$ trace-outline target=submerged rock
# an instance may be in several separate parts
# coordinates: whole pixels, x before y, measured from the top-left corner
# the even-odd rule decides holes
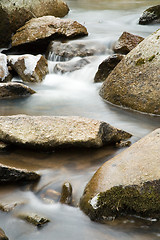
[[[144,40],[135,48],[129,53],[121,61],[114,69],[107,78],[103,84],[100,91],[100,95],[105,99],[111,103],[129,108],[143,112],[156,114],[160,114],[160,100],[159,96],[160,88],[160,72],[159,68],[160,56],[159,52],[160,40],[160,30],[158,30],[152,34]]]
[[[11,81],[12,77],[12,76],[9,71],[8,69],[7,60],[7,56],[4,54],[0,53],[0,82],[6,82]]]
[[[60,202],[63,204],[71,205],[72,203],[72,187],[70,183],[68,182],[67,182],[63,184],[61,194]]]
[[[4,231],[0,228],[0,240],[9,240]]]
[[[107,123],[94,120],[86,118],[78,117],[65,117],[43,116],[36,116],[18,115],[13,116],[0,116],[0,140],[4,142],[12,145],[24,147],[28,148],[44,150],[52,150],[57,147],[71,147],[75,146],[82,147],[100,147],[107,144],[113,144],[123,139],[131,138],[131,134],[113,127]]]
[[[34,213],[22,213],[18,215],[18,219],[19,218],[28,222],[29,223],[38,227],[42,227],[48,223],[49,221],[50,223],[50,220],[44,217]]]
[[[153,23],[160,23],[160,5],[156,5],[156,6],[151,7],[145,10],[139,20],[139,24],[144,25],[150,24]]]
[[[69,61],[65,62],[61,62],[56,64],[53,70],[56,73],[63,73],[61,74],[71,72],[78,70],[91,63],[91,61],[95,59],[94,57],[86,57],[81,59],[76,60],[78,59],[73,59]]]
[[[28,171],[23,169],[19,169],[17,168],[11,167],[1,164],[0,165],[0,183],[3,184],[9,183],[20,182],[22,184],[28,182],[34,181],[38,181],[40,179],[40,175],[39,175],[35,172]]]
[[[8,57],[8,58],[9,63],[11,66],[18,74],[24,82],[41,82],[48,72],[48,63],[46,59],[41,55],[40,54],[36,56],[28,54],[24,54],[26,55],[12,55]]]
[[[77,41],[64,42],[60,42],[52,41],[49,46],[47,52],[46,56],[48,60],[55,61],[64,61],[72,59],[74,57],[83,57],[97,55],[105,54],[106,52],[106,46],[97,42],[88,41],[86,42],[87,41],[75,40]]]
[[[10,212],[14,210],[17,206],[20,206],[25,204],[25,202],[20,200],[15,200],[15,201],[10,199],[10,201],[4,200],[0,200],[0,210],[4,212]]]
[[[98,221],[102,221],[125,214],[134,214],[145,217],[149,217],[160,218],[160,166],[159,162],[160,156],[160,129],[156,130],[113,158],[102,165],[94,175],[86,187],[80,202],[81,209],[93,220]]]
[[[32,18],[45,16],[48,15],[52,15],[56,17],[63,17],[68,13],[69,9],[66,3],[61,0],[39,0],[29,1],[15,0],[17,1],[11,0],[1,0],[0,3],[0,31],[1,35],[0,42],[0,48],[4,47],[8,47],[9,42],[10,44],[12,34],[16,32],[16,30],[23,26],[26,22]]]
[[[126,54],[128,53],[137,46],[140,42],[144,40],[144,38],[127,32],[123,32],[123,33],[113,47],[113,51],[116,53]]]
[[[21,83],[11,82],[7,83],[0,83],[0,99],[17,98],[21,97],[25,97],[35,93],[36,92],[29,87]]]
[[[42,43],[47,44],[52,39],[59,39],[60,37],[65,38],[71,39],[77,37],[81,37],[87,35],[88,35],[87,29],[76,21],[75,21],[68,19],[63,19],[57,18],[53,16],[45,16],[38,18],[34,18],[28,21],[24,26],[17,30],[16,34],[12,36],[12,47],[17,46],[24,44],[36,42],[38,45],[39,43],[38,39],[39,40],[46,40]]]
[[[124,56],[120,54],[115,54],[110,56],[102,62],[99,66],[98,70],[94,78],[94,82],[101,82],[105,81],[108,76],[111,72],[116,66],[123,58]]]

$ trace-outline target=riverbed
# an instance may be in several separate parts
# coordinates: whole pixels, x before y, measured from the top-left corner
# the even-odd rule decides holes
[[[106,161],[125,149],[120,149],[113,147],[104,147],[100,149],[74,149],[58,150],[46,153],[26,151],[13,149],[9,151],[0,153],[0,162],[6,164],[31,170],[35,170],[42,175],[40,182],[36,185],[18,186],[0,186],[0,199],[6,202],[21,200],[24,204],[17,208],[11,213],[6,213],[0,212],[0,226],[6,233],[10,240],[49,240],[53,239],[60,240],[78,239],[90,240],[121,240],[153,240],[160,239],[160,223],[155,219],[142,219],[137,216],[130,216],[103,224],[95,223],[90,220],[78,207],[79,200],[87,183],[98,168]],[[64,17],[76,20],[87,28],[89,35],[81,40],[103,43],[106,47],[108,53],[96,57],[95,61],[72,73],[58,74],[53,73],[52,68],[42,83],[30,85],[37,93],[27,98],[12,100],[1,100],[0,105],[0,115],[7,115],[21,114],[38,115],[73,116],[82,116],[104,121],[133,134],[131,141],[133,143],[160,126],[160,117],[151,115],[144,114],[114,106],[102,100],[99,94],[101,83],[94,83],[94,77],[100,63],[110,55],[112,54],[112,47],[114,43],[124,31],[146,37],[160,27],[160,25],[154,25],[144,26],[138,25],[138,19],[144,10],[150,6],[159,4],[159,0],[86,0],[67,0],[70,10],[69,15]],[[73,206],[62,205],[57,201],[50,198],[46,193],[49,188],[61,193],[62,184],[66,181],[71,183],[73,188]],[[48,218],[52,221],[43,228],[39,229],[17,218],[18,213],[25,212],[35,212]],[[56,61],[50,61],[50,67],[54,65]]]

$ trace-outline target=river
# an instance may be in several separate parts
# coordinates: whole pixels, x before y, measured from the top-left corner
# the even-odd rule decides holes
[[[47,189],[53,189],[60,193],[62,184],[67,181],[71,182],[73,189],[73,193],[74,205],[77,206],[86,184],[97,169],[106,161],[123,150],[110,147],[105,147],[100,149],[74,149],[58,150],[48,153],[25,151],[13,149],[7,152],[0,153],[0,162],[13,166],[25,168],[31,170],[35,170],[42,175],[40,182],[34,186],[0,186],[0,197],[1,201],[8,202],[15,200],[24,202],[25,204],[17,208],[11,213],[6,213],[0,212],[0,226],[6,233],[10,240],[49,240],[53,239],[60,240],[68,240],[72,239],[77,240],[98,240],[153,240],[160,239],[160,223],[155,219],[141,219],[136,216],[131,216],[112,221],[106,225],[93,222],[77,208],[59,204],[55,199],[54,203],[47,193]],[[111,46],[116,41],[123,31],[125,31],[145,37],[159,28],[159,25],[154,25],[144,26],[138,25],[138,18],[147,7],[159,4],[159,0],[66,0],[71,10],[66,18],[70,18],[76,20],[86,26],[89,33],[88,37],[83,38],[83,41],[93,41],[100,42],[106,45],[108,53],[97,57],[96,61],[75,72],[63,74],[53,74],[52,69],[41,84],[30,85],[37,93],[27,98],[12,100],[1,100],[0,105],[0,115],[24,114],[35,115],[55,115],[59,116],[68,115],[73,116],[77,115],[105,121],[116,127],[123,129],[133,134],[132,143],[159,127],[160,117],[152,116],[117,107],[103,101],[98,94],[101,83],[94,83],[93,80],[99,64],[109,55],[112,54]],[[39,230],[33,226],[17,218],[17,214],[25,211],[30,212],[35,212],[48,218],[52,221],[43,228]],[[56,64],[52,61],[50,65]]]

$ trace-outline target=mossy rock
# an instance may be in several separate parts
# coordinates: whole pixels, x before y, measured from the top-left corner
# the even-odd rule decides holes
[[[160,5],[156,5],[156,6],[151,7],[145,10],[139,20],[139,24],[144,25],[154,23],[160,23]]]
[[[160,115],[160,97],[159,99],[160,83],[159,65],[160,59],[159,49],[160,43],[160,29],[154,33],[149,36],[145,39],[136,47],[124,57],[121,61],[114,69],[107,78],[100,89],[100,93],[101,97],[110,102],[116,105],[146,113]]]
[[[80,201],[80,208],[93,220],[102,222],[106,220],[128,214],[135,214],[139,216],[146,217],[160,218],[160,163],[159,165],[160,154],[159,150],[160,144],[160,129],[158,129],[147,136],[143,138],[121,153],[108,161],[99,168],[85,188],[84,193]]]

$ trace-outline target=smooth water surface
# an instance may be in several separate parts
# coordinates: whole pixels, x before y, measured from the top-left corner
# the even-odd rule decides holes
[[[77,206],[86,184],[97,169],[106,161],[116,154],[125,149],[118,149],[109,147],[105,147],[100,149],[78,149],[60,150],[50,153],[44,153],[16,150],[0,153],[0,162],[9,165],[38,171],[42,176],[41,181],[35,186],[18,187],[12,186],[1,187],[0,192],[0,199],[5,202],[19,199],[26,204],[16,208],[14,212],[10,213],[4,213],[0,212],[0,225],[11,240],[49,240],[53,239],[60,240],[78,239],[107,240],[153,240],[160,239],[160,224],[154,219],[140,219],[135,216],[117,220],[104,225],[92,222],[78,208],[61,205],[52,199],[47,194],[47,190],[52,189],[60,193],[62,184],[67,180],[73,185],[73,192],[74,206]],[[117,107],[103,101],[98,94],[101,83],[94,83],[93,80],[99,65],[104,59],[112,53],[112,46],[124,30],[145,37],[160,27],[160,25],[156,25],[142,26],[138,25],[138,19],[144,10],[150,6],[159,4],[158,0],[149,1],[145,0],[138,1],[134,0],[68,0],[67,2],[71,10],[66,18],[70,18],[76,20],[86,26],[90,35],[81,40],[86,41],[100,42],[106,46],[107,52],[105,55],[99,56],[90,64],[81,69],[71,73],[61,74],[52,73],[55,62],[49,62],[50,68],[50,72],[41,84],[30,85],[37,93],[27,98],[12,100],[4,100],[0,102],[0,115],[22,114],[39,115],[67,115],[71,116],[75,115],[87,117],[105,121],[115,126],[123,129],[133,134],[132,142],[136,141],[158,127],[160,122],[160,117],[150,116]],[[52,221],[46,226],[39,230],[32,226],[17,218],[17,214],[28,211],[39,213],[49,218]]]

